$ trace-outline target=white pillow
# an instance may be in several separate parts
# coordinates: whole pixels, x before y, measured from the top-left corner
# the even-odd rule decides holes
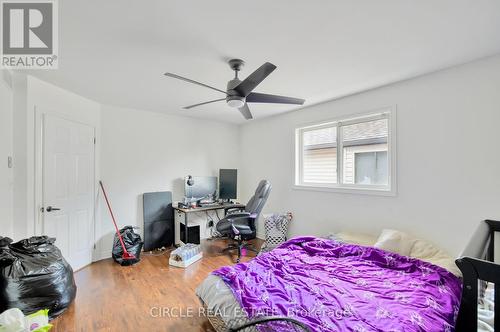
[[[355,244],[365,246],[373,246],[376,241],[377,241],[377,237],[375,236],[370,235],[366,234],[343,231],[336,234],[335,235],[343,242],[351,244]]]
[[[388,229],[384,229],[381,233],[376,242],[374,247],[382,249],[388,251],[400,254],[400,255],[409,256],[416,239],[403,232],[395,230]]]
[[[417,238],[410,252],[410,257],[416,258],[430,263],[441,267],[447,270],[460,278],[462,276],[460,271],[455,263],[455,259],[448,254],[443,250],[436,247],[430,243],[426,241]]]

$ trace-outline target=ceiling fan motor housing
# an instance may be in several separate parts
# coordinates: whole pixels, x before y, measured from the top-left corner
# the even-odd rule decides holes
[[[231,69],[235,71],[240,71],[242,67],[243,67],[245,63],[243,60],[239,59],[232,59],[228,61],[228,63]]]
[[[228,105],[228,106],[236,108],[242,107],[245,103],[245,97],[239,95],[234,89],[237,86],[242,82],[239,79],[235,78],[235,79],[228,81],[227,88],[227,94],[226,101]]]

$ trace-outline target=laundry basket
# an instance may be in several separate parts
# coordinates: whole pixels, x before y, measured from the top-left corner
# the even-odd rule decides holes
[[[293,218],[292,214],[289,211],[285,214],[273,214],[266,217],[264,222],[265,230],[265,240],[260,250],[259,254],[270,251],[275,248],[279,245],[287,240],[288,228],[289,224]]]

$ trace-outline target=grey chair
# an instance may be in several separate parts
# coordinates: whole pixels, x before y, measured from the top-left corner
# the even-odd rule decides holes
[[[255,192],[243,209],[230,209],[226,211],[226,215],[222,220],[217,223],[216,229],[221,235],[226,236],[236,241],[223,250],[225,251],[232,250],[237,250],[238,255],[237,262],[239,262],[241,257],[241,250],[244,248],[256,252],[254,248],[249,245],[247,241],[251,240],[256,238],[256,222],[269,196],[272,187],[269,181],[265,180],[261,180]]]

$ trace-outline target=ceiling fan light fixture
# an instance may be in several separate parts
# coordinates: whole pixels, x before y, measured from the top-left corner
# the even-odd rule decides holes
[[[233,108],[238,108],[243,107],[245,103],[245,99],[242,97],[236,96],[232,96],[227,98],[227,105]]]
[[[238,79],[238,73],[245,62],[240,59],[230,59],[229,66],[235,73],[234,78],[227,82],[227,90],[225,91],[197,81],[168,72],[163,75],[181,80],[220,92],[224,94],[221,98],[183,107],[185,109],[190,109],[204,105],[211,104],[217,102],[226,101],[227,105],[232,108],[237,108],[242,115],[247,120],[251,120],[253,117],[249,108],[248,103],[288,104],[299,105],[304,105],[305,99],[254,92],[252,91],[278,67],[269,62],[265,63],[253,72],[243,80]]]

